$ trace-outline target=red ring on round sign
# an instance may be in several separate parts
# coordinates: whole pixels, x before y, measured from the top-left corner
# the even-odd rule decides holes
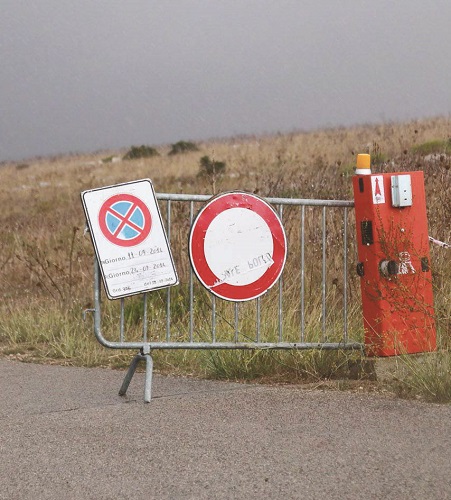
[[[99,226],[104,236],[113,244],[123,247],[129,247],[137,245],[141,243],[147,238],[150,233],[152,225],[152,219],[148,206],[139,198],[129,194],[117,194],[107,199],[102,205],[99,211]],[[134,231],[138,233],[136,237],[125,239],[118,237],[125,225],[131,226]],[[137,208],[141,211],[144,221],[143,228],[129,220]],[[113,233],[107,223],[107,216],[109,213],[121,221]],[[113,205],[120,202],[129,202],[130,206],[126,214],[122,214],[113,208]]]
[[[189,253],[191,264],[195,273],[202,284],[214,294],[223,299],[234,301],[243,301],[255,299],[267,291],[279,278],[283,270],[286,259],[287,252],[286,235],[280,219],[272,207],[266,202],[255,195],[241,192],[230,192],[219,195],[208,202],[206,206],[201,209],[192,225],[189,238]],[[217,285],[218,279],[209,266],[205,254],[204,242],[206,233],[211,223],[221,212],[233,208],[243,208],[251,210],[258,214],[267,224],[271,232],[273,243],[273,253],[272,258],[274,263],[266,270],[262,276],[252,283],[240,286],[223,283]]]

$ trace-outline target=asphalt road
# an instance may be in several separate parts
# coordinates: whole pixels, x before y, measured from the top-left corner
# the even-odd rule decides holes
[[[143,374],[136,374],[125,398],[117,395],[123,376],[119,371],[26,364],[2,359],[0,366],[0,499],[261,499],[451,499],[451,406],[427,404],[374,395],[304,389],[297,387],[274,387],[154,376],[152,403],[143,404]]]

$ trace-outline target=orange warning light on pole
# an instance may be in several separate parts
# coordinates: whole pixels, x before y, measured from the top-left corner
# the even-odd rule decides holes
[[[357,156],[356,175],[367,175],[371,174],[371,162],[370,155],[368,154],[358,154]]]
[[[436,336],[433,303],[432,280],[430,265],[429,243],[423,171],[383,174],[371,174],[370,155],[358,155],[356,173],[353,179],[356,221],[358,256],[357,272],[360,276],[366,352],[370,356],[389,356],[432,351],[436,349]]]

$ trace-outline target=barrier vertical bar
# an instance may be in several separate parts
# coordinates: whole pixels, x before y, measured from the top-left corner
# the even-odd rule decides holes
[[[322,341],[324,342],[326,339],[326,207],[324,206],[322,210]]]
[[[301,342],[304,342],[305,336],[305,208],[304,204],[301,208]]]
[[[171,287],[167,287],[167,292],[166,317],[166,341],[169,342],[170,340],[171,314],[170,315],[171,306]],[[169,243],[171,238],[171,201],[169,198],[167,201],[167,236]]]
[[[283,303],[282,299],[283,285],[283,274],[281,274],[279,280],[279,286],[278,309],[278,341],[281,342],[283,338]],[[280,219],[282,223],[283,217],[283,206],[279,204],[278,209]]]
[[[148,294],[144,292],[143,297],[143,341],[146,342],[148,341],[147,334],[148,329],[147,318],[147,314]]]
[[[236,301],[234,304],[235,322],[235,335],[234,339],[236,344],[238,341],[238,329],[239,317],[238,304]]]
[[[212,293],[212,342],[216,342],[216,298]]]
[[[260,333],[261,313],[261,297],[258,297],[256,300],[256,343],[260,342]]]
[[[189,278],[189,299],[190,303],[189,320],[189,336],[190,342],[193,342],[193,331],[194,327],[193,308],[194,304],[193,287],[193,271],[190,265]],[[193,220],[194,204],[192,200],[190,203],[190,225],[192,225]]]
[[[94,331],[97,338],[99,336],[101,321],[101,290],[100,269],[97,257],[95,257],[94,260]]]
[[[123,342],[124,342],[124,324],[125,320],[124,316],[124,298],[121,298],[120,301],[120,341]]]
[[[343,314],[344,324],[343,337],[346,345],[348,338],[348,328],[347,305],[347,277],[348,271],[347,248],[348,214],[348,209],[346,206],[344,209],[344,223],[343,228],[344,232],[343,241],[343,271],[344,275],[343,280]]]

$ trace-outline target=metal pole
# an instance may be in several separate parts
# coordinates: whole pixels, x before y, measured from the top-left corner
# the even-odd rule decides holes
[[[301,342],[304,342],[305,336],[305,206],[302,206],[301,211]]]
[[[194,326],[193,309],[194,305],[193,286],[193,271],[190,265],[189,280],[189,300],[190,304],[189,319],[189,336],[190,342],[193,342],[193,332]],[[193,219],[194,204],[192,200],[190,203],[190,225],[192,225]]]
[[[238,331],[239,321],[239,317],[238,302],[236,302],[234,303],[235,321],[235,343],[239,342],[238,341],[238,337],[239,329]]]
[[[259,297],[255,300],[257,300],[256,307],[256,342],[259,343],[260,341],[260,336],[261,316],[261,297]]]
[[[343,249],[343,271],[344,275],[343,284],[343,308],[344,330],[344,342],[346,343],[348,339],[348,328],[347,305],[347,283],[348,273],[347,248],[347,242],[348,212],[348,208],[344,208],[344,226]]]
[[[215,343],[216,341],[216,297],[212,294],[211,293],[212,303],[212,342]]]
[[[168,287],[167,290],[166,319],[166,341],[170,341],[171,314],[170,312],[171,308],[171,287]],[[167,234],[168,240],[170,243],[171,235],[171,201],[170,198],[167,202]]]
[[[326,208],[324,205],[322,212],[322,337],[323,343],[326,339]]]
[[[278,338],[279,342],[282,342],[283,336],[283,303],[282,299],[283,285],[283,276],[281,273],[279,280],[279,286],[278,309]],[[281,222],[283,218],[283,206],[279,204],[278,208]]]
[[[124,342],[124,320],[125,322],[124,315],[124,298],[121,298],[120,301],[120,342]]]
[[[148,293],[144,293],[143,296],[143,340],[146,344],[148,340],[147,335],[148,328],[147,317]]]

